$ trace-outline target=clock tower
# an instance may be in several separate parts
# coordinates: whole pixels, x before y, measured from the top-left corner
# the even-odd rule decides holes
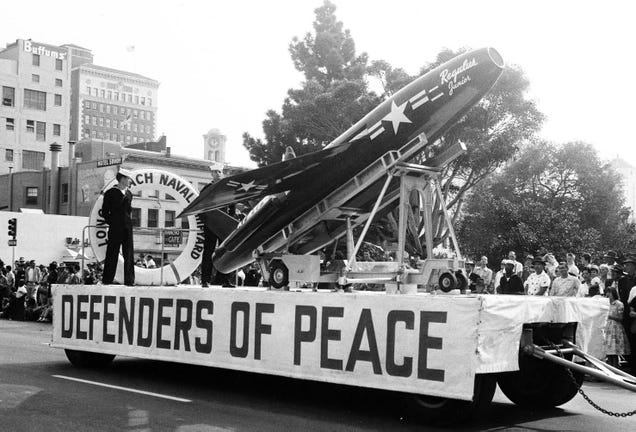
[[[226,147],[226,136],[220,133],[219,129],[210,129],[207,134],[203,135],[204,141],[204,159],[216,162],[222,165],[225,163]]]

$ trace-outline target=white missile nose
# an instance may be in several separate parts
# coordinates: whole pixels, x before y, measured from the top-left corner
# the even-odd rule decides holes
[[[495,65],[501,68],[505,68],[505,62],[504,62],[502,57],[498,52],[498,51],[493,48],[489,47],[487,50],[490,58]]]

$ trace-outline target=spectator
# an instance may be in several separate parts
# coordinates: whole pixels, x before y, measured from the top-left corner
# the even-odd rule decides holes
[[[248,271],[246,272],[245,279],[245,286],[258,286],[261,278],[261,274],[258,266],[256,263],[252,263],[249,267]]]
[[[534,269],[534,273],[530,274],[524,285],[524,290],[525,294],[529,295],[542,296],[547,295],[547,291],[550,287],[551,279],[545,271],[545,267],[546,263],[540,258],[535,258],[532,263]]]
[[[38,287],[41,279],[41,275],[40,270],[36,265],[34,260],[30,260],[28,266],[25,271],[25,283],[27,290],[27,297],[35,299]]]
[[[6,272],[4,268],[0,268],[0,308],[5,298],[8,299],[11,293],[11,289],[9,285],[9,283],[6,276]]]
[[[7,281],[9,285],[9,288],[13,290],[15,287],[15,275],[13,271],[11,266],[7,265],[6,268],[6,274]]]
[[[71,263],[68,267],[69,271],[69,274],[67,279],[67,283],[70,284],[80,284],[81,282],[80,278],[78,274],[78,269],[76,265]]]
[[[609,279],[610,286],[611,284],[611,277],[608,278],[610,270],[610,267],[606,264],[601,264],[599,267],[599,276],[598,276],[600,281],[599,285],[603,291],[604,290],[605,290],[608,285],[607,284]]]
[[[25,317],[25,297],[27,293],[26,287],[20,286],[15,292],[11,294],[9,300],[5,305],[0,313],[0,317],[8,319],[13,320],[23,321]]]
[[[156,266],[155,262],[150,254],[146,255],[145,263],[145,267],[149,269],[153,269],[157,267]]]
[[[589,296],[592,297],[598,295],[604,295],[604,285],[601,280],[599,274],[599,267],[595,265],[590,265],[589,270],[591,279],[590,283]]]
[[[631,347],[636,347],[636,324],[632,324],[635,321],[636,315],[631,315],[630,307],[636,309],[636,301],[629,302],[629,295],[633,287],[636,286],[636,256],[628,256],[623,262],[625,273],[618,281],[617,288],[619,300],[625,305],[623,317],[623,326],[628,336]],[[636,353],[632,353],[628,357],[629,366],[632,372],[636,371]]]
[[[522,276],[523,272],[523,265],[519,262],[516,259],[516,254],[513,250],[508,253],[508,260],[512,261],[514,264],[514,272],[520,277]]]
[[[580,272],[578,268],[575,263],[575,254],[571,253],[567,253],[566,256],[566,260],[568,268],[568,273],[573,276],[578,277]]]
[[[524,294],[524,287],[521,278],[514,270],[516,266],[515,262],[511,260],[503,260],[502,263],[505,269],[499,283],[499,288],[497,292],[499,294],[512,294],[517,295]]]
[[[135,266],[144,268],[146,267],[146,263],[145,258],[143,253],[140,253],[138,258],[135,263]]]
[[[500,266],[500,270],[495,274],[494,279],[494,287],[495,293],[499,293],[499,291],[501,280],[505,272],[505,263],[509,260],[505,259],[501,261]]]
[[[588,253],[583,253],[581,256],[581,265],[583,268],[588,267],[591,265],[591,255]]]
[[[488,258],[486,256],[482,256],[478,266],[475,268],[474,272],[483,280],[484,288],[487,291],[492,292],[493,274],[492,270],[487,267],[488,262]]]
[[[69,276],[69,272],[65,264],[64,263],[60,263],[57,273],[57,278],[56,283],[59,284],[68,284]]]
[[[522,277],[522,281],[525,283],[528,278],[534,271],[533,265],[534,257],[533,255],[527,255],[524,261],[523,268]]]
[[[579,287],[576,296],[579,297],[590,297],[590,290],[592,285],[591,280],[591,274],[589,268],[584,268],[581,273],[581,277]],[[597,286],[596,294],[598,294],[598,288]],[[573,276],[569,271],[568,274]]]
[[[559,275],[552,281],[552,285],[550,289],[550,296],[568,296],[572,297],[576,296],[579,288],[579,280],[568,273],[568,267],[566,262],[560,262],[557,268]]]
[[[618,368],[619,364],[618,360],[618,356],[630,355],[630,347],[625,330],[622,324],[624,313],[624,305],[618,298],[618,292],[614,287],[606,289],[606,295],[610,301],[610,308],[605,333],[605,349],[607,356],[607,363],[612,366]]]
[[[558,263],[556,259],[552,253],[548,253],[544,255],[543,259],[546,263],[545,270],[552,280],[553,279],[557,276],[557,271]]]
[[[617,264],[617,253],[611,250],[604,254],[603,258],[606,264],[611,267]],[[615,280],[612,273],[611,273],[607,276],[613,281]],[[617,278],[616,281],[618,280]]]

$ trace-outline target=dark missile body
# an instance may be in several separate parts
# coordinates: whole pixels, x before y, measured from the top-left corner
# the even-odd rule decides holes
[[[263,246],[302,214],[365,168],[388,152],[401,149],[423,132],[427,139],[415,153],[419,153],[439,138],[489,91],[503,71],[503,60],[496,50],[488,47],[462,54],[416,79],[377,107],[321,151],[245,173],[241,174],[239,191],[246,190],[267,175],[266,186],[261,186],[264,198],[222,243],[215,253],[213,263],[220,272],[228,273],[253,261],[253,251],[260,248],[267,252],[274,252]],[[322,222],[320,228],[285,245],[292,252],[307,253],[317,249],[343,233],[342,224],[337,228]],[[184,215],[204,212],[221,206],[215,199],[215,188],[205,191],[184,211]],[[363,207],[373,203],[377,197],[378,184],[359,192],[356,205]],[[246,198],[237,192],[236,201]],[[294,175],[288,172],[295,166]],[[277,179],[277,168],[281,172]],[[228,184],[233,184],[230,176]]]

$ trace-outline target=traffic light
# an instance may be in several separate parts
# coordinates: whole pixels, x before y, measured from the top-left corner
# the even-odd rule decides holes
[[[8,235],[14,240],[16,239],[17,233],[17,219],[15,218],[10,218],[8,222]]]

